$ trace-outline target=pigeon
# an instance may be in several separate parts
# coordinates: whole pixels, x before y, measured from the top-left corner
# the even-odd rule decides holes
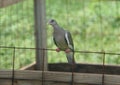
[[[59,26],[57,22],[55,21],[57,20],[52,19],[47,23],[53,27],[53,40],[55,44],[58,48],[55,50],[58,52],[62,50],[63,51],[65,51],[67,59],[69,64],[71,64],[75,63],[74,56],[74,46],[73,42],[72,37],[69,31],[65,30]]]

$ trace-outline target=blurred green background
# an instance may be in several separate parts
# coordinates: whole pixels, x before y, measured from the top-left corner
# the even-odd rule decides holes
[[[108,0],[46,0],[46,22],[50,19],[56,19],[59,24],[59,25],[65,29],[70,31],[74,40],[75,50],[86,51],[100,51],[120,53],[120,48],[119,44],[120,40],[120,1],[118,0],[114,1]],[[33,0],[26,0],[23,2],[21,2],[17,4],[3,8],[0,8],[0,46],[7,46],[28,47],[35,47],[34,25],[34,6]],[[35,50],[25,49],[16,49],[15,68],[18,69],[35,61]],[[95,54],[75,53],[75,58],[78,63],[87,63],[102,64],[102,60],[103,56],[102,54]],[[12,63],[13,49],[4,48],[0,48],[0,69],[11,69],[12,67]],[[63,62],[67,62],[64,52],[57,53],[57,52],[48,51],[48,62],[51,63]],[[53,30],[52,27],[46,24],[47,36],[47,48],[50,48],[55,49],[56,47],[53,42],[52,35]],[[106,55],[105,63],[108,64],[115,64],[119,65],[120,63],[120,55],[107,55],[106,53],[105,57]]]

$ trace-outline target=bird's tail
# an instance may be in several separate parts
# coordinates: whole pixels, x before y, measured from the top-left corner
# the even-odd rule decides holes
[[[66,56],[69,64],[74,64],[75,63],[74,56],[74,52],[68,52],[70,53],[66,53]]]

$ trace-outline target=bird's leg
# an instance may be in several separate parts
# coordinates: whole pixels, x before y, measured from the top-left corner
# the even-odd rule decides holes
[[[69,48],[65,50],[65,53],[68,53],[72,51],[70,50]]]
[[[58,52],[60,52],[60,49],[58,48],[55,50]]]

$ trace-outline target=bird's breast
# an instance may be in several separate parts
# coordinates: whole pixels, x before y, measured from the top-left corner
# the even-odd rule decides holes
[[[54,38],[58,48],[61,48],[59,49],[64,50],[68,48],[68,46],[65,40],[64,36],[60,35],[56,35],[58,36],[54,36],[56,37]]]

